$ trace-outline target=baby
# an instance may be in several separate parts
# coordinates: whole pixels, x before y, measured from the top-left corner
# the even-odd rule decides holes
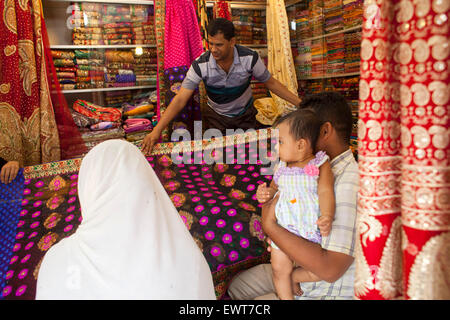
[[[297,235],[315,243],[321,243],[321,237],[329,234],[334,216],[335,207],[334,188],[334,177],[326,153],[322,151],[315,153],[315,146],[320,133],[321,123],[312,109],[300,109],[280,118],[273,126],[279,130],[279,143],[277,144],[280,162],[275,170],[274,177],[269,187],[264,183],[257,188],[257,198],[260,203],[265,203],[274,197],[278,191],[279,197],[276,205],[275,212],[278,224]],[[299,282],[317,281],[322,280],[312,273],[301,268],[293,269],[293,261],[271,241],[271,260],[274,284],[279,298],[283,300],[292,300],[294,295],[302,295]]]

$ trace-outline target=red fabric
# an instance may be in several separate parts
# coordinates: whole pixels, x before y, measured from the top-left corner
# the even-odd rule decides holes
[[[450,52],[449,35],[449,3],[425,0],[419,2],[411,0],[396,1],[384,0],[365,4],[363,35],[361,49],[360,109],[358,126],[360,183],[358,210],[358,239],[356,261],[355,296],[360,299],[450,299],[450,293],[450,206],[449,131],[450,124],[449,111],[450,82],[449,73]]]
[[[60,141],[61,155],[61,159],[70,159],[86,153],[88,150],[82,138],[78,128],[74,122],[58,80],[52,56],[45,22],[42,16],[42,36],[43,40],[47,71],[47,75],[50,91],[50,95],[52,103]]]
[[[223,18],[232,21],[231,14],[231,9],[230,5],[227,1],[223,1],[219,0],[214,3],[213,10],[213,14],[214,18]]]
[[[25,0],[19,1],[7,0],[0,2],[0,9],[3,19],[0,25],[0,50],[1,54],[0,91],[0,132],[2,139],[0,139],[0,156],[6,159],[19,161],[23,165],[32,165],[45,162],[60,160],[60,145],[54,115],[48,93],[48,85],[46,70],[46,62],[43,56],[43,45],[42,32],[46,27],[42,25],[41,2]]]
[[[164,70],[176,67],[184,66],[188,66],[203,52],[202,41],[195,11],[193,4],[191,0],[167,0],[166,4],[164,54]]]

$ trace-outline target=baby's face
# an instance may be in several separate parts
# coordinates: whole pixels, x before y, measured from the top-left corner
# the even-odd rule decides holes
[[[275,147],[277,150],[281,161],[288,162],[296,161],[301,156],[299,148],[299,144],[289,132],[289,126],[287,122],[283,122],[275,128],[279,129],[279,140]]]

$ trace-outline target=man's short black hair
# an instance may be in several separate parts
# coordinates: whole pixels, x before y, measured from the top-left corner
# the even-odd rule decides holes
[[[353,121],[351,109],[345,98],[340,93],[331,91],[326,91],[306,96],[302,101],[299,108],[308,108],[313,109],[322,123],[329,122],[337,132],[340,137],[346,144],[350,144],[350,138],[352,131],[352,127]]]
[[[208,35],[212,36],[216,36],[218,33],[222,33],[225,39],[229,41],[234,37],[235,37],[235,30],[234,26],[232,22],[226,19],[222,18],[216,18],[208,23]]]
[[[289,126],[289,133],[293,136],[295,140],[305,139],[310,141],[313,150],[315,150],[316,144],[319,136],[322,123],[313,109],[304,109],[300,109],[280,117],[274,122],[273,127],[277,126],[284,122],[286,122]]]

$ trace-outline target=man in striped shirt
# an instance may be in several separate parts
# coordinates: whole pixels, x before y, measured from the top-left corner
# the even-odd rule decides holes
[[[250,85],[252,78],[264,83],[269,90],[297,107],[301,101],[298,96],[291,92],[282,84],[272,76],[263,63],[257,52],[244,46],[236,45],[235,31],[233,23],[225,19],[219,18],[212,21],[208,26],[208,34],[209,50],[195,60],[188,71],[179,91],[173,99],[159,121],[156,127],[144,139],[142,149],[145,154],[150,153],[154,145],[158,140],[161,133],[184,107],[201,81],[204,82],[208,98],[208,107],[202,111],[203,129],[216,128],[226,135],[226,129],[258,129],[261,125],[256,119],[257,110],[253,105],[252,89]]]
[[[323,281],[301,283],[301,287],[304,293],[295,299],[353,299],[354,293],[354,276],[355,272],[354,257],[356,234],[356,214],[358,183],[358,166],[349,147],[350,137],[352,129],[352,117],[350,108],[345,100],[340,94],[332,92],[325,92],[305,98],[300,107],[306,107],[314,109],[323,123],[317,145],[317,150],[325,150],[330,157],[332,169],[335,180],[335,189],[336,207],[335,216],[329,236],[323,237],[321,245],[311,242],[288,231],[277,224],[275,216],[275,210],[276,198],[264,204],[262,211],[262,226],[270,241],[274,241],[298,266],[310,271],[320,277]],[[228,291],[229,295],[234,299],[276,299],[275,290],[272,280],[272,272],[270,264],[262,264],[245,271],[238,275],[232,282]]]

